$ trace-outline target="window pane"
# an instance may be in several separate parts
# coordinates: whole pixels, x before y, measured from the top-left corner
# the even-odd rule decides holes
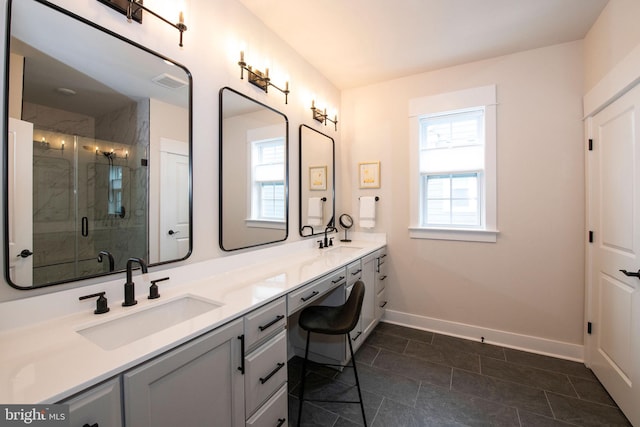
[[[459,226],[479,226],[481,222],[479,194],[479,172],[470,174],[423,175],[422,181],[423,195],[423,205],[422,226],[440,226],[444,225]]]

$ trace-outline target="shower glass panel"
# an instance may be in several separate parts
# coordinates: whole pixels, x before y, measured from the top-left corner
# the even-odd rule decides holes
[[[148,176],[146,162],[147,142],[136,138],[128,143],[122,140],[105,140],[36,128],[34,129],[33,172],[33,246],[34,250],[33,283],[39,285],[109,272],[111,267],[108,256],[98,256],[103,250],[112,255],[116,271],[125,268],[126,260],[132,256],[148,259]]]

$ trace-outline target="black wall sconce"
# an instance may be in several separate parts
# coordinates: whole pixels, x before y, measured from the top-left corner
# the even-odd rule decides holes
[[[335,115],[334,119],[329,118],[325,108],[324,110],[320,110],[319,108],[315,107],[315,102],[313,99],[311,108],[313,115],[313,119],[319,122],[324,124],[326,127],[328,121],[333,123],[336,131],[337,131],[337,124],[338,122],[337,115]]]
[[[264,72],[254,69],[245,62],[244,57],[244,51],[240,51],[240,60],[238,64],[241,68],[241,73],[240,78],[244,79],[244,70],[246,70],[248,74],[248,81],[268,94],[268,87],[271,86],[278,90],[285,95],[285,104],[288,104],[288,94],[290,93],[288,80],[285,84],[285,89],[282,89],[272,83],[269,77],[269,70],[267,67]]]
[[[184,17],[183,12],[179,12],[179,18],[178,23],[173,23],[150,9],[143,5],[143,0],[97,0],[100,2],[107,5],[125,15],[130,23],[133,19],[137,22],[142,23],[142,10],[146,11],[179,31],[179,46],[183,48],[183,33],[187,31],[187,27],[184,23]]]

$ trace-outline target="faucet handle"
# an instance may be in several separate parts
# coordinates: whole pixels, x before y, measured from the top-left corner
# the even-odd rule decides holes
[[[108,301],[105,296],[105,292],[100,292],[98,293],[92,294],[79,297],[79,300],[84,300],[89,298],[98,297],[96,301],[96,309],[93,314],[101,314],[109,312],[110,310],[108,306]]]
[[[152,280],[151,285],[149,289],[149,294],[148,299],[156,299],[160,297],[160,294],[159,294],[157,282],[159,282],[169,280],[169,277],[164,277],[164,278]]]
[[[317,243],[319,243],[319,249],[323,249],[324,247],[323,242],[322,240],[318,240]]]
[[[333,239],[335,238],[331,237],[329,239],[329,244],[327,245],[332,246],[333,246]]]

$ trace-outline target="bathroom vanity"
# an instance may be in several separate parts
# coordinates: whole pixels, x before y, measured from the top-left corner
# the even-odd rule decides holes
[[[206,425],[211,419],[224,420],[220,425],[246,426],[287,425],[287,361],[302,350],[297,323],[299,311],[310,304],[339,304],[344,302],[354,282],[363,279],[366,289],[361,321],[350,337],[355,347],[359,346],[383,315],[386,303],[385,236],[363,234],[364,239],[319,250],[311,240],[211,260],[146,275],[135,275],[137,306],[121,307],[123,279],[52,294],[3,303],[2,325],[9,325],[0,332],[1,355],[0,401],[4,403],[69,403],[74,426],[145,426]],[[347,360],[348,348],[344,336],[315,347],[314,358],[319,361],[339,363]],[[78,295],[105,290],[111,310],[96,316],[92,302],[78,302]],[[169,280],[159,283],[160,299],[147,299],[150,281],[169,275]]]

